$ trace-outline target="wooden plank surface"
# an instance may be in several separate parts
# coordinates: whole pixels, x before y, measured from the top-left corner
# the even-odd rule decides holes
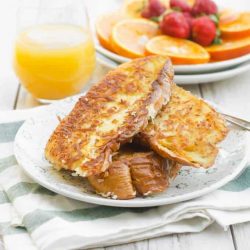
[[[205,250],[235,250],[230,231],[225,232],[220,227],[215,224],[213,224],[202,232],[198,233],[181,234],[163,237],[149,240],[148,250]],[[220,244],[217,243],[220,242]]]
[[[235,250],[235,249],[230,230],[225,232],[222,228],[215,224],[213,224],[203,231],[199,233],[175,234],[151,239],[137,242],[133,243],[114,246],[104,248],[107,250],[225,250]],[[248,248],[238,248],[238,250],[245,249],[250,249]]]
[[[143,240],[145,241],[141,241],[133,243],[126,244],[114,246],[106,247],[105,250],[148,250],[149,248],[148,240]]]
[[[213,101],[221,107],[230,113],[246,119],[248,118],[250,121],[250,72],[234,77],[230,79],[216,83],[202,85],[201,88],[204,98]]]
[[[16,97],[18,87],[18,83],[16,81],[12,82],[8,77],[0,77],[0,110],[9,110],[13,109],[14,105],[15,105]]]
[[[239,250],[246,250],[250,249],[250,238],[249,240],[250,232],[250,222],[245,223],[239,224],[233,226],[233,232],[234,240],[236,245],[236,249]]]
[[[16,32],[16,12],[18,7],[17,0],[12,0],[8,1],[1,1],[0,16],[1,21],[0,22],[0,32],[1,36],[0,47],[0,67],[1,71],[0,76],[0,110],[5,110],[12,109],[14,105],[16,96],[17,86],[18,88],[18,83],[13,71],[12,66],[13,43]]]

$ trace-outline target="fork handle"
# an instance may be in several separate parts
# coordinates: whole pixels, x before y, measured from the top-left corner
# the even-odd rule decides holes
[[[227,114],[221,113],[227,121],[228,121],[236,125],[237,125],[242,128],[246,130],[250,131],[250,122],[247,121],[240,118],[237,118],[233,116]]]

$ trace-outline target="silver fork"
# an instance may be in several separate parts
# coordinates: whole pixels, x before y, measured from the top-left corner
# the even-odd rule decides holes
[[[220,112],[228,122],[230,122],[246,130],[250,131],[250,121],[245,120],[231,115],[221,112]]]
[[[219,106],[214,103],[210,101],[207,100],[205,101],[213,107],[214,107],[216,111],[220,113],[225,119],[226,120],[231,123],[237,125],[239,127],[248,131],[250,131],[250,121],[244,120],[246,119],[239,118],[235,116],[228,114],[222,110]]]

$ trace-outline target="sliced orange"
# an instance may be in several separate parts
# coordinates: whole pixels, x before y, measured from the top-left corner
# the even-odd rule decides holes
[[[228,39],[232,39],[245,37],[250,35],[250,12],[242,12],[244,13],[240,13],[236,19],[231,22],[224,23],[220,23],[219,27],[221,31],[222,35],[222,38]]]
[[[126,2],[125,0],[122,10],[124,13],[126,15],[131,18],[139,18],[141,17],[141,13],[145,5],[145,1],[143,0],[127,0]]]
[[[223,40],[222,44],[218,45],[213,45],[205,48],[211,56],[211,60],[216,61],[226,60],[234,58],[250,53],[250,36],[247,36],[249,37],[239,39],[225,40]]]
[[[219,22],[221,26],[232,22],[238,19],[240,13],[239,13],[228,8],[226,9],[222,9],[219,13]]]
[[[135,19],[127,19],[119,22],[114,26],[111,37],[113,50],[118,54],[126,57],[133,58],[141,57],[145,56],[145,45],[149,39],[157,35],[159,31],[158,25],[154,22],[146,19],[140,18]]]
[[[186,0],[187,3],[191,6],[193,6],[195,2],[195,0]]]
[[[147,5],[148,1],[149,0],[125,0],[122,9],[123,13],[127,16],[131,18],[139,18],[141,17],[141,13],[144,7]],[[170,4],[170,0],[160,0],[166,7],[168,9]],[[194,4],[195,0],[184,0],[191,6]]]
[[[147,4],[148,1],[146,0],[126,0],[124,2],[122,10],[123,10],[124,14],[131,18],[139,18],[141,17],[141,13],[143,9]],[[169,6],[169,0],[160,0],[168,9]]]
[[[146,45],[146,50],[147,54],[155,54],[164,55],[170,57],[173,63],[176,64],[199,64],[208,62],[210,57],[209,56],[208,52],[201,46],[196,43],[193,42],[185,39],[175,38],[170,36],[162,35],[161,36],[157,36],[151,39]]]
[[[123,19],[124,19],[124,17],[121,13],[117,12],[111,12],[113,13],[108,13],[103,15],[99,17],[96,23],[96,33],[99,41],[101,45],[107,49],[112,51],[112,48],[110,39],[112,31],[112,29],[115,24]]]

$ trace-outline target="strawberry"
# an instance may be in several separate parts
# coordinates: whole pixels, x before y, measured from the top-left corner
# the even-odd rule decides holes
[[[149,0],[148,5],[147,4],[141,13],[141,16],[148,19],[153,17],[157,17],[164,13],[166,9],[166,7],[158,0]]]
[[[183,14],[187,21],[191,29],[192,25],[192,22],[193,18],[191,14],[188,12],[183,12]]]
[[[188,3],[184,1],[186,0],[170,0],[170,7],[175,10],[177,10],[183,12],[191,12],[191,7],[187,4]]]
[[[171,36],[185,39],[189,37],[190,35],[190,27],[188,22],[182,12],[172,12],[172,13],[165,15],[162,20],[160,24],[160,28],[163,33]]]
[[[204,14],[207,15],[215,14],[219,11],[218,10],[217,6],[213,0],[196,0],[193,6],[192,11],[192,15],[197,16]]]
[[[216,26],[214,22],[207,16],[201,16],[203,17],[199,17],[193,20],[192,25],[192,40],[203,46],[207,46],[213,43],[213,42],[216,37]]]

